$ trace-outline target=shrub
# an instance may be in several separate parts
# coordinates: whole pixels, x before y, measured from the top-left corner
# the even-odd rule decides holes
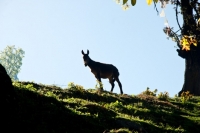
[[[153,96],[156,96],[157,90],[156,88],[154,91],[150,91],[149,87],[147,87],[146,91],[143,91],[142,94]]]
[[[76,90],[83,91],[84,90],[83,86],[72,83],[74,82],[69,82],[68,85],[68,89]]]
[[[103,83],[98,81],[97,79],[97,82],[95,86],[95,88],[96,88],[98,92],[102,92],[103,91],[102,87],[103,89]]]
[[[179,100],[178,96],[179,95],[175,94],[174,99],[177,103]]]
[[[166,101],[166,99],[167,101],[169,97],[169,93],[167,92],[162,93],[164,92],[160,92],[160,94],[158,94],[157,98],[158,96],[158,99]]]
[[[182,92],[181,95],[181,99],[182,103],[185,103],[190,100],[193,96],[192,93],[191,95],[189,91],[185,91],[187,92]]]

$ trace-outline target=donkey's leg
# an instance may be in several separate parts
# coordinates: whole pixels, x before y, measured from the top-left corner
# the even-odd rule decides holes
[[[95,74],[96,79],[102,84],[100,76],[96,75]],[[100,84],[100,89],[104,90],[103,89],[103,86],[101,85]]]
[[[121,94],[123,94],[122,86],[121,82],[120,82],[118,77],[114,77],[115,79],[118,83],[120,90]]]
[[[109,81],[111,85],[111,91],[109,92],[113,92],[114,86],[115,86],[114,81],[112,76],[110,79],[109,77]]]

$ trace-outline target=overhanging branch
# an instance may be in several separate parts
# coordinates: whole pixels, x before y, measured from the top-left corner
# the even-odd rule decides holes
[[[177,0],[176,5],[176,11],[175,9],[176,13],[176,20],[180,30],[182,31],[182,29],[179,22],[178,17],[178,5],[180,5],[180,2]]]
[[[154,8],[156,9],[158,16],[159,14],[155,1],[153,1],[154,3]]]
[[[173,30],[170,31],[173,33],[174,37],[176,37],[177,42],[177,46],[181,49],[181,45],[179,44],[180,42],[178,35],[174,32],[173,31]]]

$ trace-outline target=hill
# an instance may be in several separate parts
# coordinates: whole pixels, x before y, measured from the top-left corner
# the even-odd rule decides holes
[[[81,86],[70,83],[66,89],[62,89],[56,86],[51,86],[29,82],[13,82],[14,90],[12,94],[5,97],[1,105],[3,110],[1,122],[1,130],[9,132],[13,131],[17,132],[36,133],[110,133],[132,133],[136,132],[141,133],[196,133],[200,132],[200,97],[193,97],[186,101],[181,100],[181,98],[169,98],[166,100],[159,100],[159,97],[143,94],[135,96],[133,95],[122,95],[106,92],[97,91],[94,89],[85,89]]]

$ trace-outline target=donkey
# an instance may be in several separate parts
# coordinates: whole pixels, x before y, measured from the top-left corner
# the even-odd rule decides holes
[[[108,78],[111,85],[112,86],[111,91],[112,93],[115,85],[114,84],[115,80],[117,81],[120,89],[121,94],[123,94],[122,85],[118,77],[119,77],[119,72],[117,68],[111,64],[106,64],[94,61],[89,57],[89,50],[87,50],[87,54],[86,55],[82,49],[83,58],[85,67],[88,66],[90,67],[91,71],[95,76],[98,81],[101,82],[101,78],[105,78],[104,79]],[[103,89],[102,87],[101,89]]]

